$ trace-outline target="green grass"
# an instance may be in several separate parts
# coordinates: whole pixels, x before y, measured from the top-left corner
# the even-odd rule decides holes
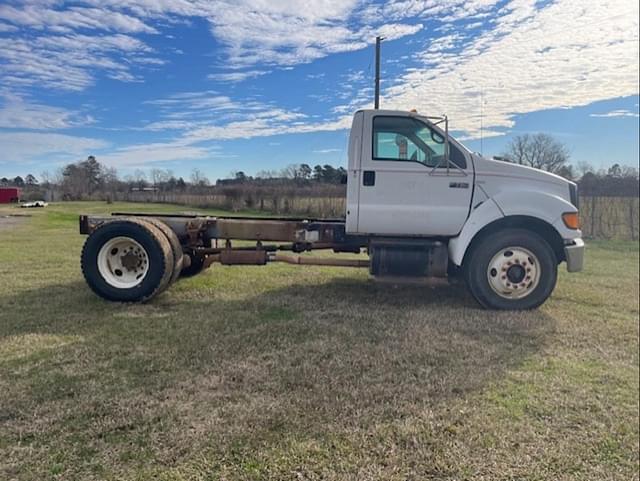
[[[576,275],[561,271],[558,287],[550,300],[539,310],[525,313],[493,312],[480,310],[462,287],[392,287],[370,283],[364,270],[276,265],[261,267],[214,267],[200,276],[182,281],[145,306],[105,303],[87,289],[78,266],[83,237],[77,234],[77,214],[126,210],[154,212],[185,211],[184,207],[132,204],[67,203],[24,212],[4,207],[0,211],[32,215],[0,230],[0,480],[81,479],[244,480],[476,479],[481,480],[638,480],[638,243],[589,243],[586,271]]]

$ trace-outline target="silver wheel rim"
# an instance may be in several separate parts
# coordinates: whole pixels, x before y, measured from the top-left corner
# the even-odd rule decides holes
[[[489,284],[493,290],[500,296],[506,299],[521,299],[531,294],[539,284],[541,272],[541,268],[537,257],[528,249],[521,247],[510,246],[502,249],[496,253],[489,263],[487,271],[487,276]]]
[[[97,260],[97,264],[99,272],[103,278],[110,286],[121,289],[126,289],[134,287],[138,285],[143,281],[149,270],[149,261],[147,252],[139,243],[131,238],[122,236],[113,238],[106,242],[99,251]]]

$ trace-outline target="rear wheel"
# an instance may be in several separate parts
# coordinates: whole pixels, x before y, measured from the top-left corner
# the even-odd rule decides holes
[[[169,241],[174,259],[173,269],[173,273],[168,284],[175,282],[180,276],[180,274],[184,266],[184,256],[181,244],[175,232],[166,224],[160,220],[152,218],[145,218],[144,220],[150,223],[159,229]]]
[[[479,303],[486,308],[508,310],[520,310],[536,308],[546,301],[554,289],[557,278],[557,262],[553,250],[543,238],[533,232],[522,229],[508,229],[491,234],[480,240],[478,244],[473,246],[468,259],[465,262],[465,276],[467,284],[472,294]]]
[[[90,288],[101,297],[110,301],[131,302],[146,301],[167,287],[173,273],[174,259],[169,241],[161,231],[151,224],[139,219],[128,219],[108,222],[99,227],[87,238],[82,251],[81,264],[83,274]]]

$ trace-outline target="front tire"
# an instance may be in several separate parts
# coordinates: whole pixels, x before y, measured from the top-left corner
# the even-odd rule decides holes
[[[485,236],[472,246],[469,258],[465,260],[465,281],[474,298],[485,308],[504,310],[524,310],[537,308],[546,301],[555,287],[557,279],[557,261],[551,246],[541,237],[535,233],[524,229],[506,229]]]
[[[97,228],[87,239],[84,245],[81,258],[82,272],[89,287],[98,295],[107,300],[121,302],[142,302],[148,300],[166,288],[173,274],[174,257],[169,241],[159,229],[150,223],[140,219],[131,218],[124,220],[109,221]]]

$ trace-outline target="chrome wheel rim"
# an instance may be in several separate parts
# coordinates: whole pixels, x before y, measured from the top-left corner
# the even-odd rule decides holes
[[[149,269],[149,261],[147,252],[138,242],[131,238],[122,236],[113,238],[106,242],[99,251],[97,261],[98,270],[105,281],[111,286],[116,288],[125,289],[131,288],[138,285],[143,281],[147,274]]]
[[[511,246],[502,249],[496,253],[489,263],[487,271],[487,276],[489,284],[494,292],[506,299],[521,299],[531,294],[539,284],[541,272],[540,264],[537,257],[529,250],[522,247]]]

